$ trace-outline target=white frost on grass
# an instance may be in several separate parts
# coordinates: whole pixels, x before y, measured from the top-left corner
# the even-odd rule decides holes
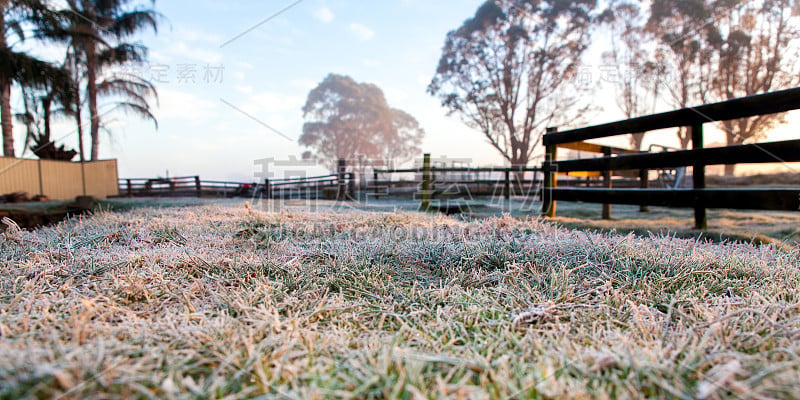
[[[320,212],[260,212],[239,202],[191,207],[131,210],[123,213],[104,213],[17,236],[0,244],[0,398],[62,396],[75,398],[190,397],[391,398],[395,397],[490,398],[529,397],[797,397],[795,387],[800,378],[800,293],[800,253],[770,246],[712,243],[666,237],[643,238],[565,230],[536,219],[495,218],[472,222],[415,213]]]

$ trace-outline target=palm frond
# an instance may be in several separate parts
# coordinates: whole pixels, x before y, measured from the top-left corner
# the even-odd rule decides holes
[[[11,21],[6,21],[6,28],[11,32],[21,41],[25,40],[26,36],[23,28],[19,21],[13,20]]]
[[[147,104],[147,97],[153,97],[158,101],[157,91],[154,85],[150,82],[134,75],[130,74],[119,74],[109,79],[105,80],[98,84],[98,94],[103,95],[114,95],[135,99],[138,104]]]
[[[42,89],[47,89],[54,80],[61,81],[69,80],[69,74],[63,69],[48,62],[40,60],[28,54],[5,49],[0,49],[0,74],[11,77],[16,82],[24,86]]]
[[[139,117],[145,119],[151,120],[154,124],[155,128],[158,129],[158,123],[157,119],[149,107],[139,104],[132,102],[123,101],[116,103],[115,108],[127,114],[131,114]]]
[[[96,55],[101,67],[105,67],[129,63],[142,63],[147,60],[148,50],[145,46],[137,43],[121,43],[114,47],[110,47],[102,50]]]
[[[146,28],[151,28],[157,34],[159,19],[163,19],[162,15],[152,10],[137,10],[125,13],[115,18],[112,25],[107,29],[118,37],[123,38],[129,37]]]

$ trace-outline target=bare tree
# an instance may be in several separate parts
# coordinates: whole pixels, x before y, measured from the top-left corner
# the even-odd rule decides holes
[[[604,61],[614,69],[614,75],[612,81],[615,87],[618,107],[628,119],[654,112],[659,93],[659,80],[663,72],[663,66],[653,58],[653,51],[647,48],[647,43],[652,41],[652,37],[644,28],[644,17],[637,2],[621,1],[613,3],[610,12],[611,49],[603,54]],[[645,133],[635,133],[630,135],[629,140],[632,149],[641,150]]]
[[[309,152],[303,155],[307,158],[313,157],[328,163],[333,168],[337,160],[341,158],[351,160],[359,169],[377,161],[384,162],[391,160],[402,162],[419,153],[419,149],[424,131],[412,116],[400,110],[392,109],[387,103],[382,90],[375,85],[366,83],[359,83],[347,76],[330,74],[314,89],[310,92],[303,110],[306,121],[299,143],[314,150],[315,154]]]
[[[448,33],[437,71],[428,88],[429,93],[438,97],[451,114],[456,114],[469,126],[482,132],[494,148],[514,166],[526,166],[546,127],[563,122],[579,114],[576,108],[586,91],[575,80],[582,57],[588,46],[596,0],[556,0],[542,1],[506,0],[488,0],[480,6],[473,18],[468,19],[459,28]]]
[[[739,1],[716,1],[712,6],[717,17],[718,34],[709,36],[709,41],[716,53],[716,63],[715,77],[712,81],[713,94],[720,101],[797,86],[800,82],[800,72],[798,68],[800,37],[800,19],[793,9],[800,3],[789,0]],[[773,114],[722,122],[728,145],[741,144],[747,141],[762,139],[776,126],[786,122],[785,114]],[[735,165],[725,165],[725,175],[734,175]]]

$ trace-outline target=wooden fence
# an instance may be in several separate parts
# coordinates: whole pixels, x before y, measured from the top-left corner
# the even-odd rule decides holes
[[[398,196],[406,195],[410,193],[429,194],[431,198],[446,198],[480,196],[496,196],[508,199],[513,196],[532,197],[538,196],[542,181],[539,175],[542,170],[538,168],[508,168],[504,167],[480,168],[458,167],[432,167],[423,161],[423,167],[404,169],[373,169],[373,178],[370,189],[370,195],[376,198],[393,195]],[[396,180],[392,178],[397,174],[413,175],[412,180]],[[425,159],[429,160],[427,153]]]
[[[86,195],[98,198],[104,198],[118,195],[117,177],[117,160],[107,160],[83,163],[62,161],[26,159],[0,157],[0,194],[19,192],[24,192],[31,196],[42,195],[52,200],[62,200],[73,199],[77,196]]]
[[[542,141],[546,147],[543,168],[545,172],[542,213],[551,217],[556,216],[556,201],[576,201],[608,204],[608,214],[603,217],[610,217],[610,204],[654,205],[695,209],[695,227],[704,230],[707,226],[706,208],[719,208],[799,211],[800,207],[800,189],[756,189],[706,188],[705,169],[706,165],[725,165],[751,163],[800,162],[800,140],[792,140],[711,148],[703,148],[703,124],[765,115],[800,109],[800,88],[786,90],[642,117],[601,125],[561,132],[551,128]],[[657,153],[621,154],[607,154],[600,158],[557,161],[557,147],[586,140],[678,127],[689,127],[691,134],[692,149]],[[606,188],[558,188],[557,174],[572,171],[598,171],[609,177],[614,170],[640,170],[644,177],[649,170],[692,166],[693,189],[649,189],[644,178],[641,189],[612,189],[609,178]]]
[[[136,197],[254,197],[276,199],[343,199],[349,196],[354,198],[354,177],[352,173],[345,173],[343,177],[338,174],[320,176],[272,180],[268,179],[259,183],[203,180],[198,176],[163,178],[128,178],[119,180],[119,192],[121,196]]]

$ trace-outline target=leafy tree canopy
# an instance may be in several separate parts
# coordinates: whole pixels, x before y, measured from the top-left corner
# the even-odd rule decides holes
[[[373,84],[357,82],[349,76],[330,74],[315,88],[309,94],[306,103],[302,109],[306,120],[299,143],[314,150],[313,157],[334,165],[340,157],[360,165],[380,163],[391,161],[400,162],[408,160],[420,151],[419,147],[425,132],[414,117],[402,110],[394,109],[389,106],[381,89]],[[308,152],[307,157],[313,156]]]

